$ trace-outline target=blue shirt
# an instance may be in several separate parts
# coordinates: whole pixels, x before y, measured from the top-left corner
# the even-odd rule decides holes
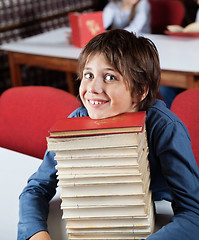
[[[199,232],[199,171],[191,149],[191,143],[189,134],[187,129],[180,119],[168,109],[164,103],[160,100],[156,100],[155,104],[147,111],[146,127],[149,151],[149,159],[151,175],[151,188],[154,200],[167,200],[171,201],[174,212],[174,216],[171,222],[158,231],[146,239],[151,240],[198,240]],[[56,162],[54,158],[55,153],[51,152],[46,152],[45,156],[42,163],[37,172],[30,177],[27,185],[20,196],[20,206],[18,230],[18,240],[23,240],[42,230],[47,231],[48,204],[50,200],[56,192],[57,182],[56,174],[57,170],[55,168]],[[80,117],[88,115],[87,110],[81,106],[71,114],[70,117]]]

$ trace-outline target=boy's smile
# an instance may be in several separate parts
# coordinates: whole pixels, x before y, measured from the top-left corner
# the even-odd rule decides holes
[[[88,111],[89,116],[94,119],[100,119],[109,117],[120,114],[125,112],[136,111],[135,105],[131,96],[131,92],[123,78],[120,73],[113,68],[107,61],[102,54],[96,54],[90,57],[86,64],[84,69],[80,87],[80,96],[82,101],[84,105]]]

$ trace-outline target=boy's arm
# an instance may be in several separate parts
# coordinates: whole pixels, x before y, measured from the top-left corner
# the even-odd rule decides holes
[[[199,232],[199,170],[198,168],[192,152],[190,138],[186,127],[180,122],[175,122],[168,125],[160,131],[155,133],[153,137],[155,139],[153,143],[156,148],[156,155],[160,162],[163,175],[167,182],[173,197],[172,205],[174,212],[174,216],[171,222],[158,231],[146,239],[149,240],[185,240],[189,239],[198,240]]]
[[[32,175],[28,181],[27,185],[20,196],[19,207],[18,237],[17,238],[18,240],[25,239],[35,239],[42,234],[42,237],[48,237],[47,228],[47,221],[49,209],[49,201],[52,199],[56,192],[57,182],[58,182],[56,173],[58,172],[55,168],[57,163],[54,159],[55,153],[46,151],[44,158],[37,172]],[[67,117],[75,117],[88,116],[87,110],[82,107],[77,109]]]
[[[46,152],[43,160],[37,172],[32,175],[29,179],[27,185],[20,196],[19,207],[19,212],[18,235],[18,240],[24,239],[28,239],[36,233],[42,231],[47,231],[47,221],[49,209],[49,202],[56,193],[57,182],[57,178],[56,174],[57,170],[55,168],[56,162],[54,158],[55,153],[51,152]]]
[[[49,235],[46,231],[43,231],[39,232],[32,236],[29,240],[51,240],[50,236]]]

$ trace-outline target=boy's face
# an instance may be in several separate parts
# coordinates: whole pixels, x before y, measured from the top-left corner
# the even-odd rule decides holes
[[[88,60],[83,71],[83,79],[82,77],[79,93],[80,91],[80,97],[85,107],[88,111],[90,118],[95,119],[101,119],[114,116],[126,112],[133,112],[137,111],[135,104],[131,96],[131,92],[123,78],[106,60],[102,54],[96,54],[88,59]]]

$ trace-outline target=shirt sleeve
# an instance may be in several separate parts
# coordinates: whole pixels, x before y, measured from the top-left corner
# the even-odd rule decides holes
[[[56,176],[57,171],[55,167],[57,163],[54,159],[55,153],[46,151],[44,158],[41,164],[36,173],[33,174],[28,180],[27,185],[22,192],[19,198],[19,214],[18,233],[17,240],[24,240],[29,238],[38,232],[43,231],[48,231],[47,225],[47,221],[49,210],[49,202],[53,197],[55,195],[58,181]],[[80,107],[70,114],[68,117],[78,117],[87,116],[88,114],[86,108]]]
[[[173,199],[172,205],[174,213],[174,217],[172,218],[171,222],[146,239],[149,240],[185,240],[190,239],[197,240],[199,235],[199,171],[191,149],[191,143],[188,131],[182,122],[175,121],[165,126],[165,127],[154,132],[153,136],[152,136],[157,159],[159,159],[162,172],[169,186]]]
[[[36,233],[40,231],[47,231],[47,221],[49,209],[49,201],[52,199],[56,192],[57,182],[57,178],[56,174],[57,170],[55,169],[56,161],[54,160],[55,152],[46,152],[43,160],[37,172],[32,175],[29,179],[27,185],[24,189],[20,196],[19,201],[19,212],[18,235],[18,240],[23,240],[27,239]]]
[[[149,22],[151,18],[150,15],[150,6],[148,2],[149,1],[141,0],[138,4],[136,8],[135,16],[134,17],[127,27],[123,28],[126,30],[132,32],[140,33],[143,32],[143,29],[146,24],[147,23]]]

